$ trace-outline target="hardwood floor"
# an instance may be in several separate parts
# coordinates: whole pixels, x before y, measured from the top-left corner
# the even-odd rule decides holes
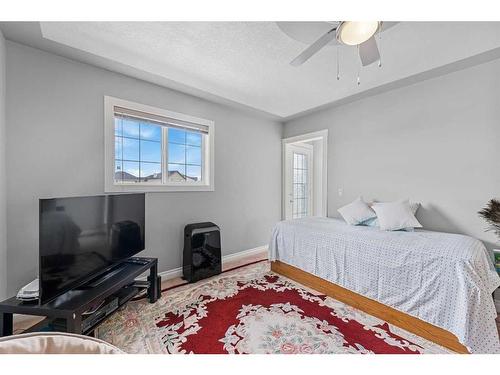
[[[248,256],[242,257],[236,260],[230,260],[226,262],[223,262],[222,269],[224,271],[247,264],[257,261],[267,259],[268,254],[267,250]],[[178,286],[187,283],[180,277],[162,281],[162,289]]]

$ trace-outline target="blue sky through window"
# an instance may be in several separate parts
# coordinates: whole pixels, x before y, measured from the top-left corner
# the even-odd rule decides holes
[[[116,117],[115,120],[115,179],[120,181],[137,182],[157,181],[161,180],[161,164],[162,160],[161,151],[161,126],[133,119]]]
[[[162,126],[157,124],[134,119],[116,116],[115,121],[115,180],[122,182],[157,182],[162,180]],[[167,168],[169,181],[200,181],[202,177],[202,133],[174,128],[168,128],[168,140],[167,151],[168,163]]]
[[[180,181],[184,180],[199,181],[201,180],[202,145],[202,133],[194,132],[173,128],[169,128],[168,133],[168,163],[169,179],[172,181]]]

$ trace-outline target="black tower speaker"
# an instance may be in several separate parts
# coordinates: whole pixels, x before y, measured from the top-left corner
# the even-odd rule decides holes
[[[221,273],[221,251],[220,230],[218,226],[211,222],[205,222],[186,225],[184,232],[183,269],[183,278],[189,282],[194,282],[212,276],[216,275]]]

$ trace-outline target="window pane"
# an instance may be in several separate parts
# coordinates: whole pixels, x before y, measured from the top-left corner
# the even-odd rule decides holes
[[[115,169],[114,180],[117,182],[122,182],[122,161],[120,160],[115,160]]]
[[[186,163],[188,164],[197,165],[201,165],[201,147],[197,147],[187,146],[186,149]]]
[[[140,137],[141,139],[157,141],[160,142],[161,140],[161,131],[162,127],[159,125],[157,125],[149,123],[142,122],[140,125]]]
[[[186,140],[186,131],[174,128],[169,128],[168,133],[168,141],[171,142],[176,143],[185,144]]]
[[[123,146],[122,150],[123,154],[123,160],[139,161],[139,140],[126,138],[123,138]]]
[[[188,165],[187,167],[186,174],[186,179],[189,181],[200,181],[201,179],[201,166],[192,166]]]
[[[168,180],[172,182],[176,182],[185,181],[185,165],[179,164],[168,164]]]
[[[122,138],[120,137],[115,136],[115,159],[122,159]]]
[[[146,141],[140,140],[140,161],[154,162],[161,163],[161,143],[153,141]]]
[[[304,199],[298,199],[298,208],[297,210],[299,214],[303,214],[304,212]]]
[[[135,121],[130,119],[122,119],[122,125],[123,135],[124,137],[139,138],[139,121]]]
[[[120,118],[115,117],[114,121],[115,123],[115,135],[118,136],[122,136],[122,122]]]
[[[294,170],[294,183],[301,183],[300,176],[300,174],[298,170]]]
[[[156,183],[161,182],[161,163],[149,163],[141,162],[140,165],[140,173],[141,181],[144,182],[151,182]]]
[[[123,161],[123,171],[122,176],[123,182],[135,182],[139,181],[139,164],[140,163],[136,162]]]
[[[202,140],[202,134],[197,132],[186,132],[186,143],[189,145],[197,146],[201,146]]]
[[[294,154],[296,155],[296,160],[294,168],[301,169],[302,167],[302,155],[298,154]]]
[[[169,142],[168,149],[168,159],[169,163],[172,163],[185,164],[185,158],[186,146],[177,144],[173,144]]]
[[[300,198],[304,198],[305,196],[305,185],[303,184],[294,184],[294,197],[295,199]]]

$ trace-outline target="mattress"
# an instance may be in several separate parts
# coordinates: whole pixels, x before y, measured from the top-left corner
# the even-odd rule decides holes
[[[460,342],[472,353],[500,353],[500,345],[495,320],[497,315],[492,296],[493,291],[500,286],[500,278],[496,272],[491,257],[482,242],[469,236],[421,230],[412,232],[398,231],[392,232],[382,231],[376,227],[352,226],[338,219],[314,217],[279,222],[274,228],[269,248],[270,260],[279,260],[420,319],[449,331],[457,336]]]

